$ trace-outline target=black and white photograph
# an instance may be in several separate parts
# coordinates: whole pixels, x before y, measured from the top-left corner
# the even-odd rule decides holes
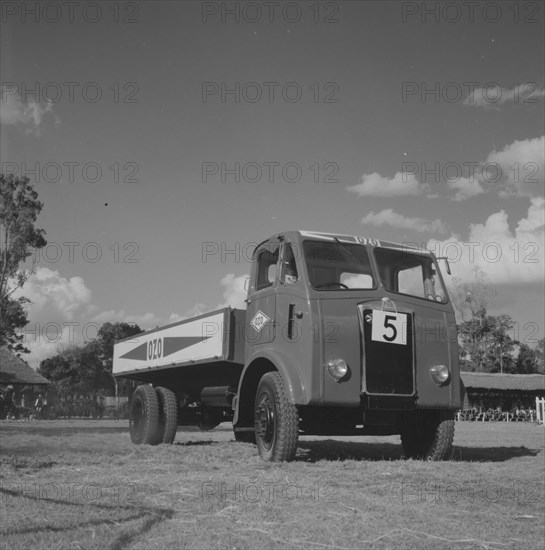
[[[305,550],[531,550],[545,547],[545,1],[537,0],[0,0],[0,550],[300,549]]]

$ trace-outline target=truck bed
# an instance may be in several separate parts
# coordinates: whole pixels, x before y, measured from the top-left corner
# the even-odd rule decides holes
[[[203,374],[207,366],[211,367],[222,363],[226,364],[226,371],[240,371],[244,361],[244,345],[243,330],[246,311],[225,308],[148,331],[120,341],[114,345],[113,366],[113,376],[131,378],[144,381],[156,380],[159,373],[161,378],[173,376],[174,371],[177,378],[183,370],[185,375],[195,376],[195,366]]]

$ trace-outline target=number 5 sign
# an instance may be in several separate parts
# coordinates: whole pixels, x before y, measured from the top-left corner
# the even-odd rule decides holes
[[[371,340],[376,341],[403,345],[407,345],[407,315],[403,313],[398,313],[387,311],[373,310]]]

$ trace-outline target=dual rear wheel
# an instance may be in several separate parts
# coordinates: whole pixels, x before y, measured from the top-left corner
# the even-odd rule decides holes
[[[156,445],[161,443],[172,444],[175,437],[178,423],[177,412],[177,403],[175,393],[168,389],[163,387],[154,388],[150,385],[142,385],[137,388],[132,398],[130,412],[130,434],[132,443],[140,445],[145,444]]]

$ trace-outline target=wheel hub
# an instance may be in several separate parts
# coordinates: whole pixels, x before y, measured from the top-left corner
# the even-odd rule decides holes
[[[272,444],[274,433],[274,428],[275,418],[274,409],[268,398],[263,398],[256,409],[256,433],[262,441],[262,442],[268,446]]]

